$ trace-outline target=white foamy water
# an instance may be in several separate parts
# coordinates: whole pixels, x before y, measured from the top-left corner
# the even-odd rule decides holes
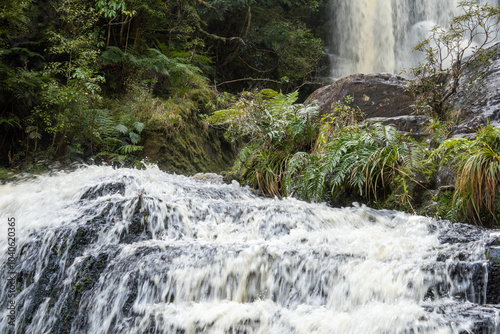
[[[331,59],[332,65],[332,76],[336,78],[353,73],[371,73],[386,72],[399,74],[402,70],[416,65],[423,57],[421,53],[412,51],[413,47],[426,37],[429,30],[436,25],[446,28],[451,19],[459,13],[457,7],[459,0],[330,0],[331,7],[332,41]],[[480,4],[500,5],[499,0],[479,0]]]
[[[335,209],[321,204],[309,204],[293,199],[273,199],[257,197],[250,189],[223,184],[196,181],[186,177],[166,174],[153,165],[143,170],[89,167],[78,170],[0,186],[1,230],[7,230],[7,217],[16,217],[17,263],[16,330],[7,324],[7,273],[0,273],[1,333],[301,333],[465,333],[473,329],[475,320],[455,310],[460,304],[485,303],[484,281],[474,282],[471,278],[486,274],[484,242],[480,236],[463,243],[443,242],[443,237],[452,231],[452,224],[390,211],[378,211],[363,207]],[[0,264],[6,265],[6,237],[2,231]]]

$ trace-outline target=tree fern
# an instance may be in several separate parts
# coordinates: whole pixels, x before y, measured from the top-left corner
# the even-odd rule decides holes
[[[147,49],[145,54],[141,55],[136,55],[122,51],[121,49],[115,46],[110,46],[100,56],[101,61],[105,64],[125,63],[142,71],[147,70],[167,76],[171,75],[171,74],[179,76],[185,75],[191,77],[199,76],[201,74],[201,70],[195,66],[186,63],[186,59],[180,58],[169,58],[158,49],[152,48]]]
[[[102,63],[108,65],[106,64],[118,63],[123,62],[127,60],[127,54],[122,51],[119,47],[113,46],[109,46],[107,50],[103,51],[100,56],[100,59]]]

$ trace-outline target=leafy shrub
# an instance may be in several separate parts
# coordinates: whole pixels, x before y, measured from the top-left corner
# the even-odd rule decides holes
[[[375,123],[371,129],[363,129],[358,126],[340,129],[338,133],[329,139],[323,149],[310,154],[302,152],[295,154],[290,160],[285,182],[287,194],[311,201],[321,201],[330,200],[337,202],[343,198],[360,198],[369,202],[378,201],[378,194],[383,194],[396,187],[401,187],[405,190],[404,196],[408,196],[406,189],[407,178],[411,180],[412,170],[421,158],[421,151],[412,143],[402,141],[395,128]]]
[[[316,107],[304,107],[298,104],[292,104],[297,100],[298,92],[294,92],[286,95],[267,89],[254,94],[245,92],[232,108],[215,112],[206,119],[215,126],[225,125],[226,129],[226,137],[235,142],[242,142],[246,145],[241,151],[234,168],[235,173],[243,179],[257,187],[265,193],[275,196],[283,195],[283,183],[288,159],[293,154],[300,151],[307,151],[311,149],[318,134],[318,125],[315,121],[318,111]]]
[[[346,96],[344,99],[345,102],[338,102],[332,105],[332,112],[323,116],[321,120],[322,125],[317,142],[317,149],[321,151],[323,146],[327,143],[328,139],[332,137],[335,133],[346,127],[351,127],[356,125],[363,120],[363,115],[359,108],[351,106],[355,96]]]
[[[456,169],[455,191],[453,198],[453,204],[457,209],[456,213],[458,217],[479,225],[494,225],[499,223],[500,213],[497,196],[500,185],[500,128],[487,126],[478,131],[477,136],[473,141],[465,138],[450,138],[443,142],[431,157],[436,158],[442,158],[441,164],[452,164]]]
[[[500,27],[500,7],[493,6],[486,4],[479,4],[475,1],[460,1],[458,5],[463,13],[453,18],[447,29],[437,26],[432,28],[428,37],[415,46],[414,50],[422,51],[426,59],[417,66],[410,69],[410,73],[417,78],[409,83],[409,89],[415,95],[417,111],[434,114],[443,119],[447,108],[446,103],[449,98],[456,93],[464,70],[472,61],[476,59],[482,49],[497,39]]]

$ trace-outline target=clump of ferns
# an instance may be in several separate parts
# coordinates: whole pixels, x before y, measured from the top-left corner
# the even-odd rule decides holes
[[[455,181],[455,188],[452,205],[456,208],[456,214],[458,218],[479,225],[492,227],[499,224],[500,214],[500,207],[498,198],[500,185],[500,128],[488,125],[478,131],[474,140],[469,140],[463,137],[446,139],[433,153],[431,159],[441,159],[440,165],[451,165],[455,167],[456,174]]]
[[[285,95],[268,89],[255,93],[246,93],[229,109],[217,111],[206,119],[215,126],[226,126],[226,137],[234,142],[245,142],[244,146],[239,155],[233,168],[234,173],[239,176],[241,180],[251,184],[266,194],[279,197],[283,194],[284,186],[284,179],[289,158],[298,151],[310,151],[318,134],[318,124],[315,120],[319,109],[314,106],[305,107],[299,104],[294,104],[299,96],[297,91]]]
[[[338,133],[319,144],[318,148],[311,154],[301,152],[294,155],[289,161],[285,184],[287,194],[309,201],[336,201],[345,194],[352,194],[363,199],[368,203],[375,203],[383,196],[391,191],[400,191],[400,200],[410,204],[411,198],[408,189],[408,182],[413,181],[413,171],[418,161],[422,160],[422,151],[416,145],[409,141],[403,140],[394,127],[375,123],[369,128],[362,128],[357,125],[339,129]]]

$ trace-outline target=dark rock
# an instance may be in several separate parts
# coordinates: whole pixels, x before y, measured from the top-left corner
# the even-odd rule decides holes
[[[487,294],[487,298],[486,302],[489,304],[500,304],[500,264],[496,263],[490,261],[488,268],[488,275]]]
[[[487,303],[492,304],[500,304],[500,242],[499,238],[495,238],[487,247],[487,252],[486,250],[487,259],[489,260],[487,282],[488,280],[487,289]]]
[[[431,122],[432,118],[428,116],[418,115],[401,115],[403,116],[389,117],[373,117],[368,119],[367,122],[370,123],[378,122],[387,125],[391,125],[395,127],[398,131],[405,133],[413,137],[421,138],[429,136],[429,133],[423,132],[423,128]]]
[[[430,305],[423,307],[426,311],[444,315],[446,322],[450,327],[450,332],[461,334],[489,334],[498,333],[498,314],[499,310],[498,306],[492,305],[478,305],[473,303],[453,301],[447,304],[438,306]],[[460,319],[469,323],[470,328],[466,329],[460,329],[455,326],[457,319],[457,315],[460,315]]]
[[[305,101],[305,105],[309,105],[315,101],[320,108],[321,115],[331,112],[332,104],[339,102],[344,102],[344,98],[348,96],[354,96],[353,106],[359,107],[365,118],[384,117],[394,117],[412,114],[414,101],[405,90],[405,79],[396,75],[384,73],[377,74],[356,74],[347,76],[340,79],[330,85],[323,87],[317,90]]]
[[[93,187],[89,189],[82,195],[81,200],[94,200],[100,197],[113,194],[120,194],[123,196],[125,193],[125,184],[122,182],[115,182],[113,183],[109,183],[103,184]]]
[[[461,109],[462,113],[462,120],[456,128],[454,128],[453,135],[461,135],[476,132],[477,129],[488,124],[496,126],[500,126],[500,42],[479,53],[476,57],[467,67],[464,71],[456,94],[450,98],[450,103],[454,109]]]
[[[441,191],[444,191],[450,191],[448,190],[454,191],[454,187],[450,188],[451,186],[455,184],[455,168],[450,166],[440,166],[437,172],[436,177],[436,184],[441,193]]]
[[[484,228],[479,227],[465,224],[451,224],[447,232],[439,237],[441,243],[456,244],[463,244],[485,239],[484,238],[486,233]]]

